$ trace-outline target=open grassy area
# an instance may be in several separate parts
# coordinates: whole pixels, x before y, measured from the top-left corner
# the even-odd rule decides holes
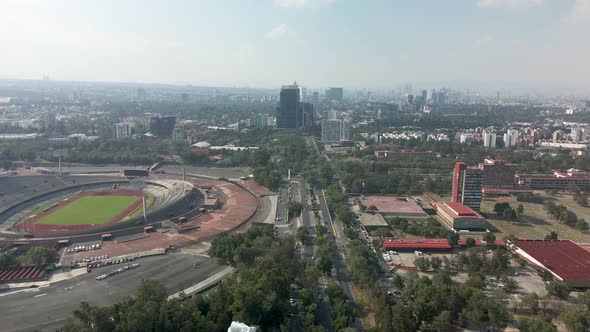
[[[132,196],[86,196],[78,199],[64,207],[59,209],[52,213],[42,218],[35,223],[39,224],[60,225],[78,225],[103,224],[112,220],[117,215],[127,208],[139,198]]]
[[[585,219],[590,222],[590,206],[581,206],[573,199],[572,195],[562,193],[555,196],[556,204],[563,204],[575,213],[581,218]]]
[[[590,236],[566,225],[562,225],[548,217],[541,204],[528,203],[524,202],[509,202],[514,209],[520,204],[524,205],[525,210],[524,214],[519,221],[510,221],[497,218],[493,212],[494,202],[484,201],[482,204],[482,212],[486,213],[488,217],[488,221],[500,231],[506,235],[511,234],[521,239],[542,239],[548,234],[553,231],[557,232],[559,239],[570,240],[577,242],[590,242]],[[496,237],[501,238],[501,234]]]
[[[59,203],[66,199],[67,199],[72,196],[68,196],[68,197],[57,199],[45,204],[42,206],[30,212],[22,218],[21,217],[21,221],[24,221],[31,218],[32,217],[43,212],[43,210],[44,210],[49,207]]]

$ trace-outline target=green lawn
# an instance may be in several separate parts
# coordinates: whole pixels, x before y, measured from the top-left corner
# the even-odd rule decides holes
[[[101,224],[111,221],[117,215],[134,203],[139,198],[132,196],[86,196],[78,199],[64,207],[59,209],[52,213],[42,218],[35,223],[39,224],[60,225],[78,225]]]
[[[24,217],[20,219],[20,221],[24,221],[29,219],[34,216],[41,213],[47,208],[53,205],[57,204],[70,197],[72,196],[68,196],[68,197],[55,200],[45,204],[42,206],[29,213]]]

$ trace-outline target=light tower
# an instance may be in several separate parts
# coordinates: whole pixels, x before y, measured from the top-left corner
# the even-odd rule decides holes
[[[128,180],[129,178],[130,183],[140,191],[142,198],[143,221],[147,224],[147,211],[145,195],[144,190],[145,185],[146,185],[144,180],[140,178],[129,177]]]

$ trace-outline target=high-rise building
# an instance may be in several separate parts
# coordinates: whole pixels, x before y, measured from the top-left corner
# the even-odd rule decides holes
[[[340,134],[340,141],[349,141],[351,138],[351,132],[352,130],[351,121],[347,119],[342,119],[341,121]]]
[[[351,134],[351,122],[347,119],[323,119],[322,122],[322,129],[321,142],[333,142],[346,141],[350,140]]]
[[[262,129],[268,127],[269,120],[269,116],[266,114],[258,113],[260,114],[256,114],[250,118],[250,126],[254,127],[255,128]]]
[[[407,102],[410,104],[414,104],[414,95],[412,94],[408,94],[407,97]]]
[[[500,159],[496,159],[486,158],[483,163],[480,163],[479,167],[483,172],[483,187],[504,188],[509,188],[513,187],[515,179],[515,169],[514,165],[505,161]]]
[[[44,119],[45,129],[47,130],[51,130],[56,128],[57,122],[56,114],[53,112],[49,111],[44,114]]]
[[[330,101],[334,101],[341,102],[343,101],[343,88],[341,87],[331,87],[326,90],[326,99]]]
[[[292,85],[283,85],[280,94],[279,106],[277,114],[277,128],[284,129],[297,129],[302,127],[303,123],[302,109],[300,106],[300,89],[296,82]]]
[[[174,130],[173,128],[172,139],[175,141],[182,141],[187,139],[186,132],[182,126],[175,126]]]
[[[336,120],[341,118],[340,112],[335,110],[329,110],[324,113],[324,119],[329,120]]]
[[[312,102],[315,104],[319,103],[319,92],[315,91],[317,92],[313,92],[312,98]]]
[[[159,115],[155,116],[150,116],[149,121],[150,133],[155,136],[162,137],[171,137],[174,128],[176,124],[176,117],[172,116],[163,116],[165,117]]]
[[[419,95],[414,98],[414,111],[417,112],[421,112],[423,107],[426,105],[426,100],[423,95]]]
[[[518,137],[519,137],[519,133],[518,129],[514,129],[510,128],[512,129],[508,129],[503,138],[505,147],[512,147],[517,145]]]
[[[422,90],[422,97],[425,103],[427,100],[427,90]]]
[[[146,92],[144,88],[138,88],[137,91],[137,100],[140,101],[145,101],[146,99]]]
[[[114,136],[118,139],[127,138],[131,137],[136,134],[135,133],[135,124],[128,122],[123,122],[119,123],[115,123],[113,127],[114,131]]]
[[[336,142],[340,141],[341,120],[335,119],[324,119],[322,121],[321,142]]]
[[[497,136],[496,133],[490,130],[485,130],[483,133],[483,146],[489,148],[494,148],[496,144],[496,140]]]
[[[573,142],[578,143],[582,140],[582,128],[578,127],[573,127],[571,130],[570,134],[570,138]]]
[[[553,142],[558,142],[562,140],[563,140],[564,136],[564,132],[560,130],[556,130],[558,131],[553,132],[553,138],[552,136]]]
[[[452,191],[452,201],[455,202],[460,203],[476,211],[480,211],[482,194],[483,174],[482,170],[477,167],[467,167],[466,163],[456,162],[454,169]]]
[[[307,129],[313,127],[315,124],[315,119],[314,106],[312,103],[304,102],[299,105],[302,109],[303,121],[303,127]]]

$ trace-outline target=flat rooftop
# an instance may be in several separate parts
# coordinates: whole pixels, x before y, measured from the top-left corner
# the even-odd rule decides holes
[[[437,208],[442,209],[454,218],[465,218],[480,219],[484,219],[480,214],[476,212],[472,209],[460,203],[455,202],[441,203],[435,203]]]
[[[384,248],[399,249],[450,249],[453,247],[449,244],[447,239],[384,239],[383,244]]]
[[[380,213],[371,214],[369,213],[362,213],[360,216],[360,220],[363,225],[367,227],[386,227],[389,225],[388,224]]]
[[[516,246],[557,275],[565,281],[572,280],[590,280],[590,252],[573,242],[568,240],[547,241],[541,240],[517,240]]]
[[[368,208],[373,205],[377,208],[378,212],[383,213],[393,213],[402,215],[405,214],[424,214],[426,217],[426,214],[423,210],[412,198],[404,197],[376,196],[364,196],[361,201],[364,206]]]

